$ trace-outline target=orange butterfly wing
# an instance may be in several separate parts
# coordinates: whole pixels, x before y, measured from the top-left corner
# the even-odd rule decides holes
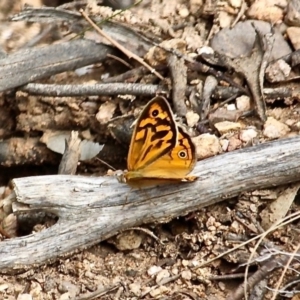
[[[123,175],[124,180],[130,185],[137,186],[144,185],[145,181],[150,181],[150,185],[154,184],[167,183],[174,180],[179,181],[183,179],[190,181],[194,180],[198,177],[192,176],[186,176],[194,167],[196,160],[195,147],[191,140],[190,136],[179,127],[175,123],[171,109],[167,101],[162,97],[156,97],[147,104],[137,121],[132,137],[127,161],[128,167],[128,172]]]
[[[148,164],[142,170],[142,178],[153,178],[176,179],[184,179],[187,174],[193,169],[196,163],[195,147],[190,138],[188,134],[186,133],[179,126],[178,141],[177,145],[164,155],[160,157],[156,160]]]
[[[133,132],[127,160],[128,167],[128,171],[137,171],[145,168],[159,158],[167,153],[176,145],[177,137],[177,127],[173,119],[170,106],[163,97],[156,97],[150,101],[144,109],[137,121],[137,123]]]

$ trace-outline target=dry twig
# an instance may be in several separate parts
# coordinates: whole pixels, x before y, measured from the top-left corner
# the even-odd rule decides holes
[[[113,39],[97,26],[88,16],[83,10],[84,9],[80,9],[80,12],[82,15],[87,21],[99,34],[105,38],[113,45],[125,54],[129,59],[133,58],[134,59],[147,68],[160,79],[164,81],[164,78],[154,69],[150,66],[142,59],[138,56],[132,52],[128,50],[119,43]]]

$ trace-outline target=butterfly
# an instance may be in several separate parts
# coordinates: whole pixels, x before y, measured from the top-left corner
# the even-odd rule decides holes
[[[170,183],[176,181],[193,181],[198,178],[195,176],[187,176],[193,169],[197,161],[195,147],[189,135],[184,132],[182,128],[177,126],[170,105],[164,97],[158,96],[150,101],[144,108],[137,121],[132,136],[127,161],[127,165],[128,171],[122,175],[122,182],[126,182],[129,186],[137,186],[152,185]]]

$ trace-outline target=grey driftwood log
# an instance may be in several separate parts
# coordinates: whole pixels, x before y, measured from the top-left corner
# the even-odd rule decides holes
[[[60,256],[67,255],[76,250],[81,250],[108,238],[127,228],[153,222],[161,222],[227,199],[245,191],[280,185],[298,181],[300,174],[300,136],[260,145],[221,155],[198,162],[193,174],[200,176],[196,182],[133,190],[126,185],[118,183],[115,178],[105,177],[88,177],[63,175],[30,177],[14,179],[13,184],[17,199],[15,209],[16,213],[35,211],[44,211],[56,214],[59,218],[58,222],[53,226],[43,231],[27,236],[10,239],[0,242],[0,272],[8,272],[19,271],[53,261]]]

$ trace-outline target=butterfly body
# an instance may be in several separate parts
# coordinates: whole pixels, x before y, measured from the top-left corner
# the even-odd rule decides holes
[[[168,183],[185,180],[186,181],[192,181],[197,178],[194,176],[186,176],[194,167],[196,160],[195,147],[191,140],[190,136],[184,132],[182,128],[178,127],[175,121],[170,106],[164,97],[155,97],[146,105],[137,121],[132,137],[127,162],[128,168],[128,172],[123,174],[123,181],[132,186],[145,186],[147,181],[151,185]]]

